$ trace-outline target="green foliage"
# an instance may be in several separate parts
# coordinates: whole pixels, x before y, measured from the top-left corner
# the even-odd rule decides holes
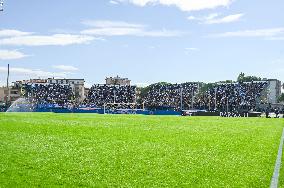
[[[284,93],[283,93],[279,96],[278,101],[279,102],[284,102]]]
[[[227,80],[223,81],[219,81],[218,83],[234,83],[234,81],[232,80]]]
[[[243,82],[245,79],[245,73],[241,72],[238,77],[237,80],[239,82]]]
[[[140,95],[139,96],[140,98],[144,98],[150,90],[150,87],[149,86],[145,87],[140,87],[136,89],[139,91]]]
[[[197,117],[125,115],[68,114],[37,113],[0,113],[0,183],[1,187],[124,187],[269,187],[270,182],[273,171],[281,134],[284,123],[282,119],[243,118]]]
[[[243,82],[249,82],[256,81],[260,81],[263,80],[259,77],[253,76],[244,76],[246,75],[242,72],[241,72],[238,77],[237,80],[237,81],[242,83]]]
[[[155,84],[164,85],[171,85],[171,83],[165,82],[159,82]]]
[[[140,87],[138,88],[139,94],[140,92],[139,99],[140,99],[144,98],[150,90],[150,89],[156,85],[169,85],[172,83],[164,82],[157,82],[159,83],[155,83],[150,85],[146,87]],[[139,100],[138,102],[140,102]]]
[[[201,83],[200,92],[202,94],[211,89],[215,87],[216,85],[216,83],[203,83],[202,85]]]

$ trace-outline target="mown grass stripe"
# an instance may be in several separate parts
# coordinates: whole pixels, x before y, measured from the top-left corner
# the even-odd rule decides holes
[[[270,188],[277,188],[278,186],[279,176],[281,165],[281,161],[283,148],[284,136],[284,127],[283,129],[282,136],[280,141],[279,150],[278,148],[278,153],[276,161],[273,175],[271,181]]]

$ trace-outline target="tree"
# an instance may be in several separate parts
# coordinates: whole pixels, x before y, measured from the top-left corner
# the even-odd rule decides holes
[[[139,102],[142,98],[146,97],[147,93],[151,90],[151,88],[155,87],[155,85],[171,85],[171,83],[165,82],[157,82],[159,83],[155,83],[145,87],[140,87],[136,89],[139,91]]]
[[[243,82],[243,81],[245,78],[245,74],[242,72],[241,72],[238,77],[237,80],[239,82]]]
[[[244,76],[246,75],[242,72],[241,72],[238,77],[237,80],[237,81],[241,83],[244,82],[261,81],[262,80],[260,77],[254,76]]]
[[[202,83],[200,89],[200,93],[204,93],[209,90],[215,87],[216,86],[218,85],[215,83]]]
[[[278,98],[278,102],[284,102],[284,93],[282,93]]]
[[[234,81],[232,80],[227,80],[223,81],[219,81],[218,83],[234,83]]]

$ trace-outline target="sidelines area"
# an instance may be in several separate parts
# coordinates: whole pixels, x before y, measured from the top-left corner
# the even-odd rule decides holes
[[[281,165],[281,161],[283,148],[284,136],[284,127],[282,133],[282,134],[279,147],[278,152],[278,153],[276,161],[273,175],[271,181],[270,188],[277,188],[278,186],[279,177]]]

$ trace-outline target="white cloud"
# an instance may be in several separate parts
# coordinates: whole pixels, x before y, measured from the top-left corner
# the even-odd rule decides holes
[[[201,49],[193,47],[187,47],[189,48],[185,48],[185,54],[190,54],[196,52],[197,52]]]
[[[23,58],[29,56],[21,52],[19,52],[16,50],[1,50],[0,48],[0,60],[6,60],[19,59]]]
[[[20,36],[24,36],[32,34],[31,32],[25,32],[17,30],[6,29],[2,29],[1,31],[0,29],[0,37],[13,37]]]
[[[6,45],[25,46],[36,46],[55,45],[60,45],[62,46],[74,44],[84,44],[89,42],[93,40],[95,40],[95,38],[91,36],[78,35],[64,34],[56,34],[54,35],[48,35],[50,36],[40,35],[22,36],[7,38],[0,39],[0,45]]]
[[[211,14],[205,17],[198,17],[190,16],[189,15],[188,20],[196,20],[200,22],[200,24],[217,24],[230,23],[239,21],[239,20],[245,15],[241,13],[239,14],[234,14],[222,17],[219,14],[215,13],[213,14]]]
[[[185,48],[185,50],[190,51],[199,51],[199,49],[197,48],[191,47],[189,48]]]
[[[130,23],[121,21],[117,21],[103,20],[85,20],[81,23],[87,26],[102,28],[125,28],[123,27],[130,28],[142,28],[146,27],[146,25]]]
[[[140,29],[132,28],[92,28],[94,29],[90,29],[84,30],[80,33],[85,34],[91,35],[106,36],[118,36],[129,35],[133,35],[140,31]]]
[[[233,14],[235,15],[224,16],[226,17],[209,19],[206,22],[205,20],[205,24],[214,24],[229,23],[238,21],[245,15],[243,14]]]
[[[216,18],[221,15],[218,13],[211,13],[213,14],[209,14],[206,18],[205,16],[205,20],[211,20]]]
[[[173,37],[182,35],[182,32],[176,31],[163,30],[159,31],[147,31],[139,29],[131,28],[95,28],[93,29],[84,30],[83,29],[82,34],[94,35],[101,36],[130,36],[149,37]]]
[[[33,69],[17,67],[11,67],[10,69],[10,73],[13,75],[19,75],[33,77],[39,78],[37,77],[44,78],[53,77],[66,78],[68,74],[67,72],[51,72],[45,71],[38,69]],[[0,67],[0,72],[5,73],[7,72],[7,67]]]
[[[193,17],[191,16],[187,18],[190,20],[196,20],[204,22],[207,21],[212,20],[220,16],[220,14],[218,13],[213,13],[211,14],[207,15],[209,16],[201,17]]]
[[[194,16],[190,16],[186,19],[191,20],[198,20],[198,18]]]
[[[79,69],[73,66],[67,65],[54,65],[53,68],[58,69],[64,71],[75,71],[79,70]]]
[[[145,6],[158,5],[171,6],[175,6],[179,8],[180,10],[185,11],[197,11],[207,9],[213,9],[219,7],[227,7],[234,1],[232,0],[118,0],[116,1],[127,3],[131,3],[135,5],[143,7]]]
[[[93,21],[87,20],[89,21],[83,21],[82,23],[86,25],[94,27],[95,28],[92,28],[81,31],[81,34],[87,35],[106,36],[129,36],[150,37],[170,37],[179,36],[183,34],[182,32],[178,31],[173,31],[164,29],[162,30],[149,30],[147,25],[136,24],[118,21],[109,21],[105,20]]]
[[[118,2],[113,0],[110,1],[108,2],[115,5],[119,3]]]
[[[270,39],[281,37],[284,37],[284,27],[280,28],[273,28],[263,29],[249,30],[237,31],[229,32],[214,34],[209,35],[209,37],[262,37]]]

